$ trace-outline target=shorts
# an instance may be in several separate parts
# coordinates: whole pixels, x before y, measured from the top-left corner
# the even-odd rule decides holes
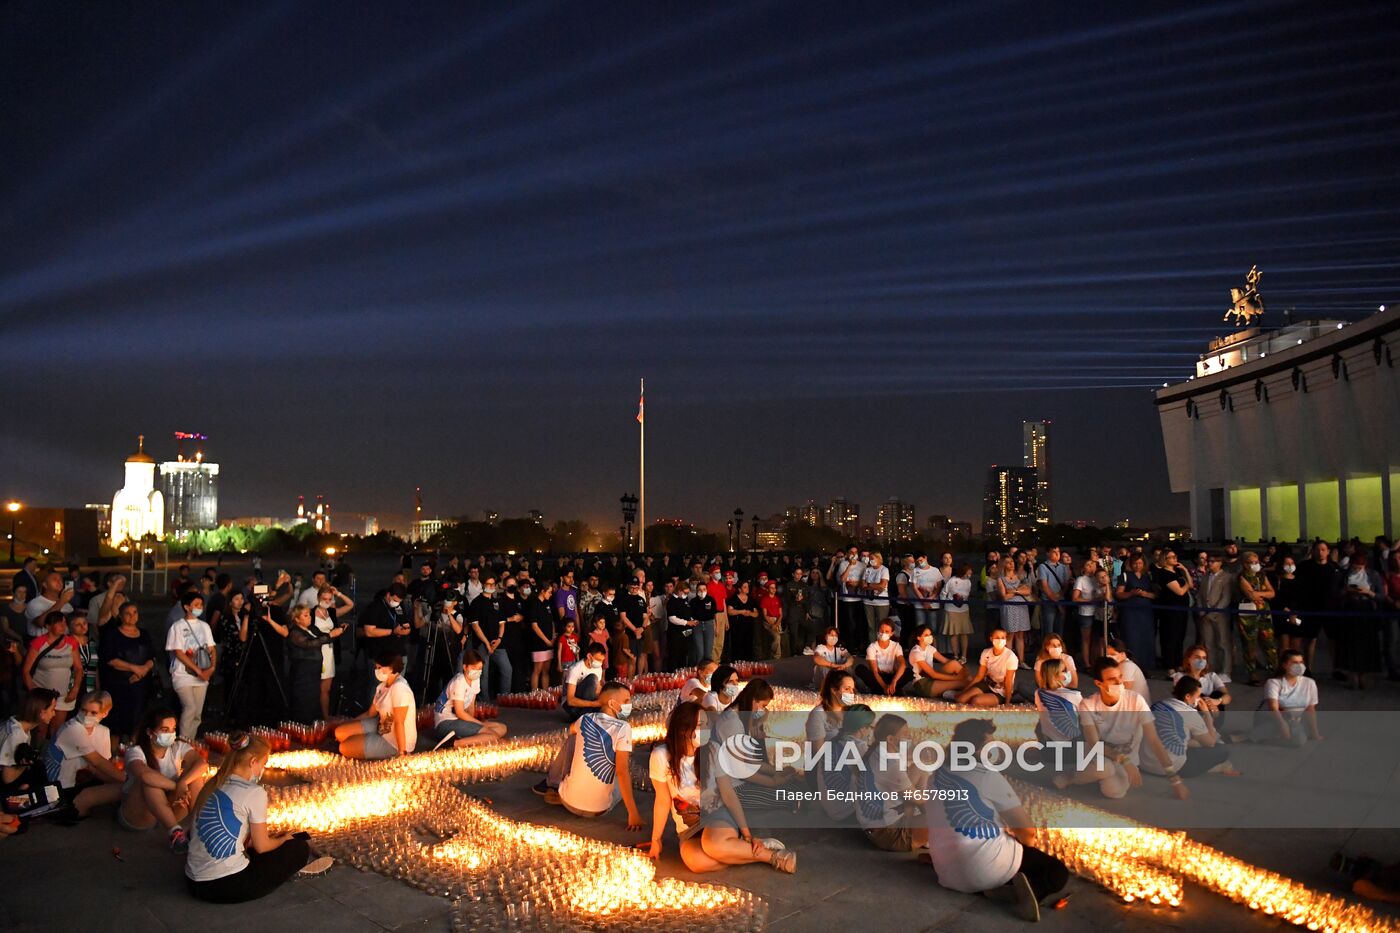
[[[890,852],[913,852],[912,828],[895,825],[865,830],[866,837],[879,849]]]
[[[397,757],[398,751],[392,740],[378,731],[378,719],[359,721],[364,738],[364,760],[379,760]]]
[[[971,686],[980,690],[981,692],[990,694],[994,696],[998,699],[1000,705],[1006,705],[1008,701],[1006,697],[998,690],[994,688],[992,681],[986,678],[971,685]]]
[[[441,740],[450,734],[458,738],[470,738],[480,733],[482,728],[480,723],[456,718],[445,720],[434,727],[434,735]]]
[[[531,661],[535,663],[549,662],[553,660],[555,656],[554,651],[549,649],[531,651]]]
[[[704,814],[698,822],[683,832],[678,834],[678,838],[685,839],[697,836],[707,827],[728,827],[738,831],[737,822],[727,808],[722,805]]]
[[[943,636],[969,636],[973,634],[973,630],[970,619],[971,612],[967,610],[955,611],[946,609],[942,631]]]
[[[133,825],[127,821],[122,812],[123,807],[119,804],[116,810],[116,821],[122,829],[133,832],[147,832],[153,829],[160,823],[153,817],[150,825],[143,827]]]

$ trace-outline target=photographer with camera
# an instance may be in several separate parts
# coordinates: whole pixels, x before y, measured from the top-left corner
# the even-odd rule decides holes
[[[36,791],[47,783],[46,774],[40,762],[38,751],[31,743],[31,736],[38,727],[49,724],[54,718],[58,696],[55,690],[40,687],[30,690],[25,697],[18,712],[0,726],[0,782],[4,783],[0,790],[6,795]]]
[[[424,630],[424,646],[418,679],[420,700],[425,702],[425,698],[436,693],[456,673],[457,661],[461,654],[467,624],[457,608],[464,600],[455,588],[444,584],[439,589],[437,605],[417,613],[415,623]]]
[[[203,598],[197,591],[189,590],[181,598],[181,605],[184,611],[183,619],[169,627],[165,646],[171,657],[170,667],[171,681],[181,705],[180,735],[191,740],[197,737],[209,683],[216,669],[217,650],[213,635],[206,623],[202,621]]]

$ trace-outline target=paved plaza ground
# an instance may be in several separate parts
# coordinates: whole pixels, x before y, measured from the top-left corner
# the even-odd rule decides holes
[[[157,836],[120,831],[108,813],[99,813],[75,828],[39,825],[24,836],[0,841],[0,859],[11,882],[0,902],[0,928],[36,933],[85,927],[98,919],[115,929],[170,930],[297,929],[303,933],[402,930],[446,931],[450,928],[449,903],[378,875],[339,864],[322,877],[296,880],[261,901],[235,908],[201,904],[184,893],[181,859],[167,853]],[[905,856],[876,852],[855,829],[782,830],[783,840],[800,854],[796,876],[779,875],[765,866],[748,866],[701,879],[684,870],[672,839],[659,867],[661,876],[720,882],[753,891],[767,901],[770,930],[865,930],[873,926],[902,931],[933,930],[1010,930],[1023,925],[1000,905],[938,888],[931,870]],[[1335,849],[1400,860],[1400,832],[1389,830],[1209,830],[1191,834],[1227,852],[1327,891],[1338,891],[1325,865]],[[1177,910],[1123,904],[1094,885],[1074,879],[1066,909],[1045,912],[1044,928],[1113,930],[1192,926],[1219,929],[1264,929],[1278,923],[1187,884],[1186,906]],[[545,803],[528,790],[539,775],[525,773],[504,782],[472,787],[512,818],[549,824],[626,845],[640,841],[641,835],[628,832],[618,812],[600,822],[579,818]],[[1236,757],[1248,781],[1291,764],[1285,750],[1244,747]],[[506,709],[501,715],[517,735],[559,727],[554,714]],[[1128,800],[1131,815],[1148,816],[1154,806],[1166,805],[1164,784],[1150,781],[1149,787]],[[1364,696],[1366,708],[1400,709],[1400,691],[1388,683]],[[807,678],[808,660],[783,661],[773,681],[798,687]],[[1312,782],[1318,794],[1346,794],[1347,775],[1324,772]],[[1207,807],[1226,777],[1192,780],[1193,801]],[[1325,692],[1326,704],[1358,709],[1363,695],[1337,690]],[[1256,692],[1242,686],[1238,691],[1241,710],[1257,703]],[[1080,799],[1095,802],[1094,791],[1073,791]],[[650,798],[643,794],[638,806],[649,816]],[[1153,691],[1163,693],[1167,683],[1158,680]],[[1259,806],[1273,806],[1264,791]],[[1300,806],[1302,801],[1281,801],[1277,805]]]

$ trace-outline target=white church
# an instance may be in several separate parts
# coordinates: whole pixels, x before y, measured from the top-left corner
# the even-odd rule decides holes
[[[138,541],[147,535],[163,536],[165,515],[164,496],[156,487],[156,460],[144,451],[144,434],[138,437],[138,450],[125,460],[125,484],[114,497],[111,515],[111,545],[119,548],[126,540]]]

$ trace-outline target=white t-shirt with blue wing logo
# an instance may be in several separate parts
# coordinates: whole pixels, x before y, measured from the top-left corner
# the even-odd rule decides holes
[[[628,722],[601,712],[587,713],[578,720],[579,731],[575,741],[571,768],[557,791],[566,805],[575,810],[588,813],[602,813],[610,809],[620,798],[616,768],[617,752],[632,752],[632,731]],[[621,779],[630,779],[626,774]]]
[[[1173,696],[1154,703],[1151,707],[1156,731],[1171,760],[1172,770],[1179,770],[1187,759],[1190,739],[1207,735],[1208,729],[1199,711]],[[1147,772],[1159,775],[1164,771],[1154,755],[1142,757],[1141,768]]]
[[[1006,830],[999,814],[1022,804],[1003,774],[987,770],[979,765],[972,770],[955,772],[946,767],[936,771],[930,786],[935,791],[925,808],[928,823],[930,853],[941,885],[952,890],[971,893],[992,889],[1008,882],[1020,868],[1022,847]]]
[[[60,730],[55,739],[48,744],[45,754],[45,764],[48,780],[64,788],[74,788],[78,771],[87,765],[86,756],[94,752],[103,758],[110,758],[111,743],[109,729],[101,725],[94,726],[91,732],[78,721],[69,719]]]
[[[446,721],[457,719],[453,706],[454,700],[460,703],[465,710],[470,710],[480,692],[480,679],[470,680],[460,672],[447,683],[435,703],[433,709],[435,727]]]
[[[1050,739],[1056,741],[1074,741],[1082,737],[1082,729],[1079,717],[1078,708],[1083,699],[1081,692],[1067,688],[1048,690],[1041,688],[1035,692],[1035,704],[1039,713],[1039,720],[1042,732]]]
[[[230,777],[220,788],[209,795],[194,817],[185,874],[193,881],[215,880],[241,871],[250,863],[244,848],[251,823],[265,823],[267,818],[267,793],[259,784],[236,777]]]

